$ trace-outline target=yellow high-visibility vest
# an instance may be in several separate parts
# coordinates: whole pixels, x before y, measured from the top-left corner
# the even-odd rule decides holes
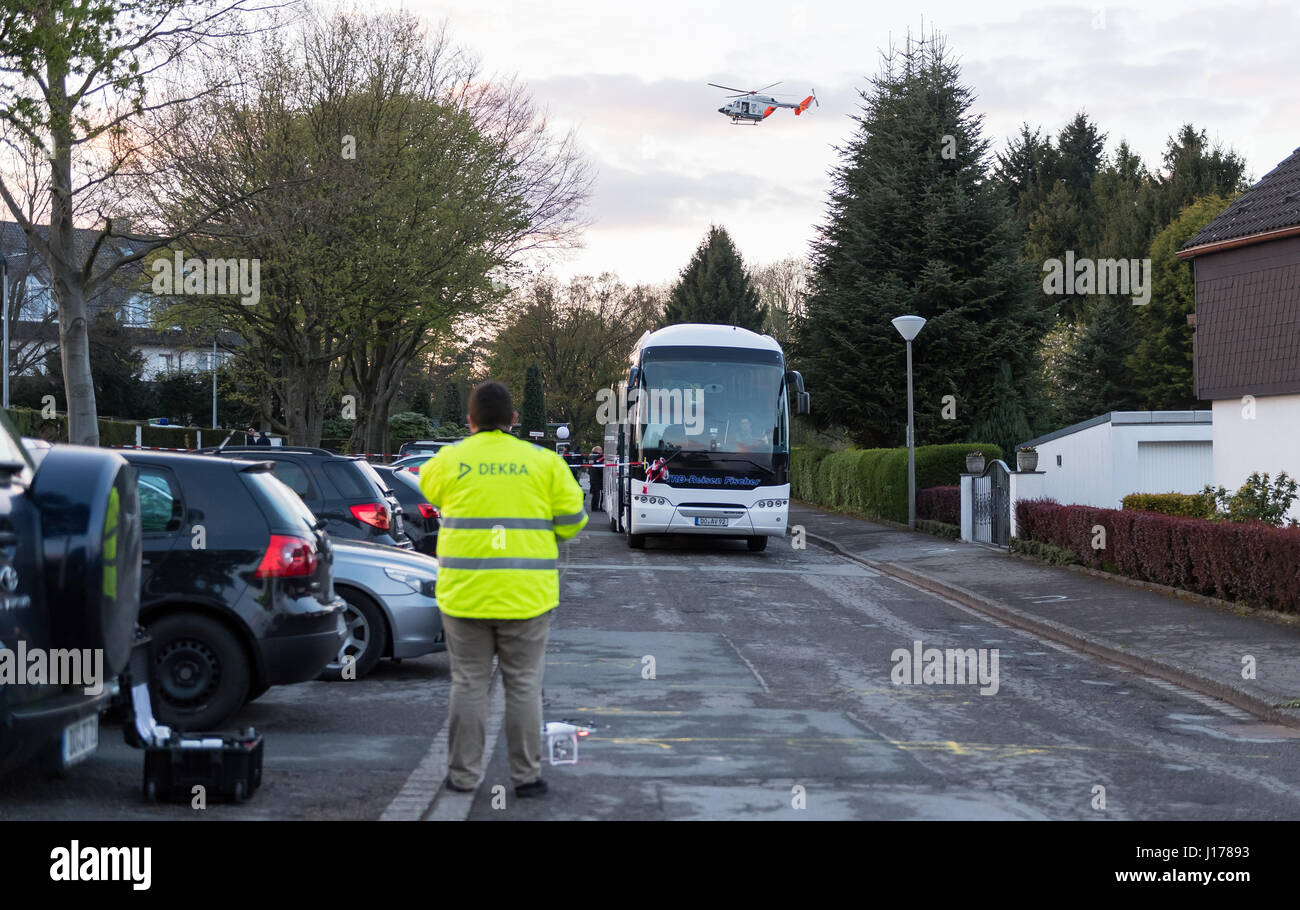
[[[572,539],[587,523],[583,492],[560,455],[498,430],[476,432],[465,440],[444,448],[422,465],[419,475],[420,490],[442,515],[437,547],[439,567],[436,594],[440,610],[449,615],[463,618],[528,619],[558,606],[559,596],[557,539]]]

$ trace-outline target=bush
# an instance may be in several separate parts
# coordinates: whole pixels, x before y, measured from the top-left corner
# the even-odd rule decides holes
[[[389,438],[403,438],[426,439],[431,438],[434,431],[431,419],[423,415],[410,411],[394,413],[389,419]]]
[[[792,496],[803,501],[865,516],[905,522],[908,516],[907,493],[907,448],[875,449],[847,449],[835,452],[809,447],[792,448]],[[916,482],[918,491],[926,488],[955,485],[965,469],[965,457],[972,444],[920,446],[916,450]],[[1001,449],[994,445],[976,444],[991,459],[1001,458]]]
[[[1018,537],[1064,549],[1083,564],[1124,574],[1138,579],[1285,612],[1300,612],[1300,528],[1276,528],[1259,521],[1225,522],[1131,510],[1125,511],[1073,505],[1063,506],[1049,500],[1021,500],[1016,506]]]
[[[1055,566],[1077,564],[1078,561],[1070,551],[1050,544],[1018,537],[1010,538],[1009,545],[1009,551],[1027,555]]]
[[[1122,510],[1153,512],[1170,515],[1208,519],[1216,516],[1214,499],[1202,493],[1188,494],[1170,492],[1162,494],[1152,494],[1134,493],[1122,498]]]
[[[917,490],[917,519],[924,519],[960,526],[960,486],[938,486]]]
[[[1258,520],[1274,526],[1282,526],[1286,521],[1286,515],[1297,496],[1298,483],[1282,471],[1270,488],[1268,473],[1253,472],[1235,494],[1229,495],[1222,486],[1216,490],[1207,485],[1202,494],[1205,498],[1217,503],[1220,517],[1237,522]],[[1293,520],[1289,523],[1293,526],[1297,523]]]

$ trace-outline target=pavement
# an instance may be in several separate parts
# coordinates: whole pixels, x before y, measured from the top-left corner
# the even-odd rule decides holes
[[[791,504],[789,522],[792,531],[802,525],[809,541],[882,573],[940,595],[1027,631],[1217,698],[1274,723],[1300,728],[1300,622],[1199,597],[1191,601],[1168,590],[1075,567],[1052,567],[981,544],[945,540],[926,533],[873,522],[800,504]]]

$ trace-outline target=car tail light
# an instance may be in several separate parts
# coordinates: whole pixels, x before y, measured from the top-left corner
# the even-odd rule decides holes
[[[390,515],[387,505],[382,503],[366,503],[358,505],[351,505],[350,510],[352,515],[358,520],[381,530],[388,530],[390,526]]]
[[[414,465],[407,468],[408,471],[412,473],[419,474],[420,466],[418,465]]]
[[[431,503],[420,503],[418,507],[422,517],[426,519],[434,519],[439,518],[439,512]]]
[[[313,575],[317,566],[317,552],[314,544],[307,539],[286,535],[272,534],[266,551],[254,574],[257,578],[280,577],[299,577]]]

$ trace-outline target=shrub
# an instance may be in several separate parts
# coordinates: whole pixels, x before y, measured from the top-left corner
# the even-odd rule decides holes
[[[428,439],[432,437],[434,430],[432,422],[428,417],[414,412],[407,411],[392,414],[389,419],[389,432],[390,438],[409,438]]]
[[[1274,526],[1282,526],[1286,521],[1286,515],[1297,496],[1297,482],[1282,471],[1270,488],[1268,473],[1253,472],[1235,494],[1229,495],[1222,486],[1216,490],[1207,485],[1203,491],[1203,495],[1217,504],[1220,517],[1237,522],[1258,520]],[[1297,523],[1293,520],[1289,523],[1293,525]]]
[[[1188,494],[1171,492],[1160,494],[1133,493],[1122,498],[1122,509],[1127,510],[1154,512],[1177,516],[1209,519],[1215,517],[1216,511],[1214,499],[1204,493]]]
[[[937,486],[917,490],[917,517],[953,525],[960,526],[960,486]]]
[[[1070,551],[1056,546],[1038,541],[1017,537],[1009,539],[1009,551],[1024,554],[1046,562],[1051,565],[1070,565],[1078,562]]]
[[[798,447],[792,450],[792,496],[804,501],[866,516],[902,522],[907,521],[907,448],[873,449],[850,449],[834,452],[808,447]],[[918,491],[926,488],[955,485],[965,469],[965,456],[971,444],[920,446],[916,451],[916,482]],[[978,444],[990,458],[1001,458],[1001,450],[995,445]],[[956,524],[958,512],[951,517]]]
[[[1260,521],[1227,522],[1133,510],[1123,511],[1073,505],[1063,506],[1048,500],[1023,500],[1017,503],[1018,538],[1067,550],[1083,564],[1112,570],[1138,579],[1285,612],[1300,612],[1300,528],[1277,528]],[[1093,528],[1099,525],[1106,531],[1105,547],[1093,549]]]

